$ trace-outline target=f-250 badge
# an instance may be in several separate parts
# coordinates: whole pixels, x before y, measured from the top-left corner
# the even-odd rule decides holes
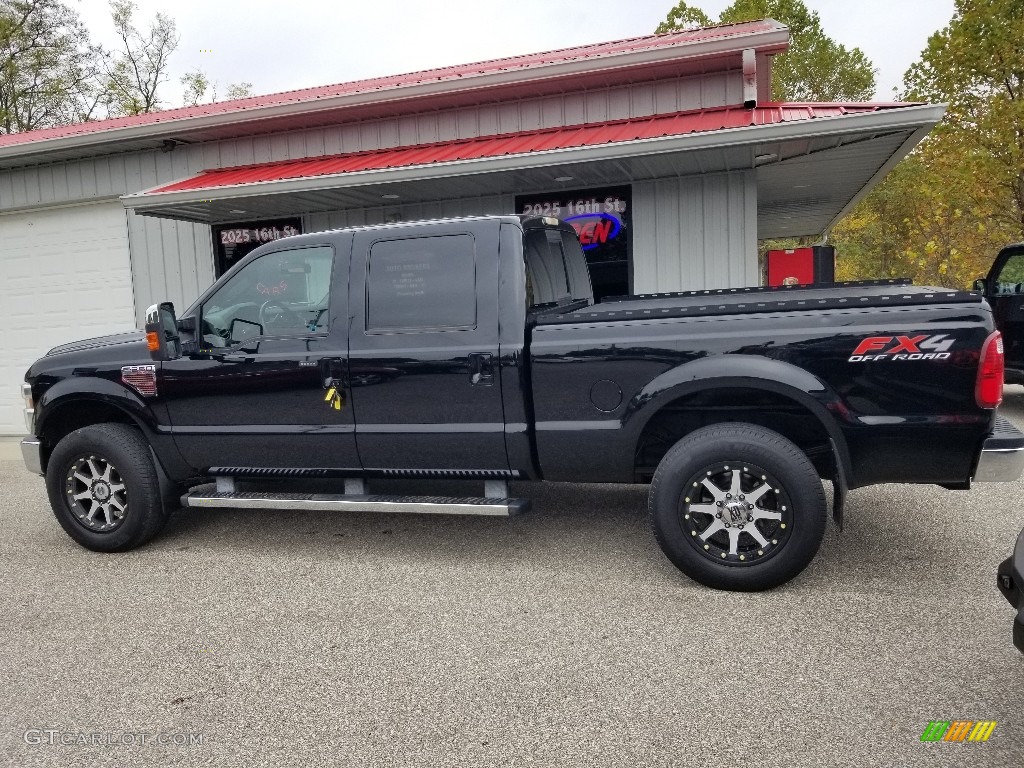
[[[858,362],[878,360],[943,360],[951,357],[950,350],[955,340],[943,334],[931,336],[926,335],[910,336],[885,336],[867,337],[858,344],[848,362]]]

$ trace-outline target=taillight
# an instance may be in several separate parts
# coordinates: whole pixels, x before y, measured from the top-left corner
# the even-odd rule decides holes
[[[982,347],[976,385],[976,402],[979,407],[988,409],[995,408],[1001,403],[1004,378],[1004,352],[1001,334],[997,331],[988,336]]]

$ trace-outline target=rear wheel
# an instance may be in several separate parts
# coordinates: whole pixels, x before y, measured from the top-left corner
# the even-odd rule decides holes
[[[157,535],[166,523],[169,509],[165,508],[155,467],[148,446],[137,429],[121,424],[101,424],[83,428],[70,433],[57,444],[47,464],[46,484],[51,506],[60,525],[77,542],[88,549],[107,552],[127,550],[142,545]]]
[[[705,585],[720,589],[753,591],[773,588],[795,577],[811,562],[822,542],[827,519],[827,506],[821,482],[811,462],[798,447],[778,433],[750,424],[726,423],[698,429],[675,444],[660,462],[649,490],[649,513],[656,539],[667,556],[684,574]]]

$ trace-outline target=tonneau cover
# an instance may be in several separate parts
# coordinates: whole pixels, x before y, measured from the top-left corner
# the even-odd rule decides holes
[[[983,300],[982,293],[929,286],[913,286],[906,280],[881,280],[840,283],[828,287],[802,286],[740,288],[617,297],[605,300],[601,303],[560,314],[552,313],[538,318],[538,325],[677,317],[827,309],[961,303],[980,304]]]

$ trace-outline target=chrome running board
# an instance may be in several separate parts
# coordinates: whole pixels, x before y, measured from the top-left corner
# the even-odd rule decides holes
[[[215,492],[192,492],[181,497],[181,506],[191,508],[217,508],[367,512],[501,516],[509,517],[528,511],[530,504],[528,499],[465,498],[459,497],[322,494],[238,492]]]

